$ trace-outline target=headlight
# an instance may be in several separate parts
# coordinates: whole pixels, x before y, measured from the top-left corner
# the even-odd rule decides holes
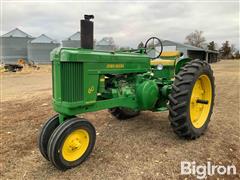
[[[157,67],[158,70],[162,70],[163,69],[163,65],[161,64],[160,63]]]

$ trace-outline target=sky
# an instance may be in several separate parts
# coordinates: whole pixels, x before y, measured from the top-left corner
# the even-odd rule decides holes
[[[182,43],[185,42],[185,37],[195,30],[201,30],[207,41],[205,42],[215,41],[220,47],[223,42],[227,40],[234,45],[239,50],[239,0],[232,0],[191,1],[190,0],[180,1],[173,0],[167,1],[116,1],[65,1],[26,1],[14,1],[10,0],[6,1],[3,0],[1,4],[1,35],[17,27],[29,34],[36,37],[43,33],[59,41],[65,39],[80,29],[80,19],[82,19],[84,14],[94,14],[94,37],[97,41],[106,36],[110,36],[114,38],[116,44],[120,46],[125,46],[136,47],[141,41],[145,42],[149,37],[153,36]]]

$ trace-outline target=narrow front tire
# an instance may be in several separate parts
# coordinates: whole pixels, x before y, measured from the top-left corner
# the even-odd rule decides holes
[[[92,151],[95,144],[96,136],[96,132],[94,126],[88,121],[84,119],[77,118],[73,118],[66,121],[59,126],[54,132],[51,136],[48,145],[48,156],[53,165],[57,168],[61,170],[66,170],[75,167],[79,165],[87,159]]]
[[[47,150],[48,142],[51,136],[54,131],[59,125],[59,115],[57,114],[55,115],[48,120],[43,126],[39,135],[38,140],[38,145],[40,152],[45,159],[49,161],[49,158],[47,154]]]

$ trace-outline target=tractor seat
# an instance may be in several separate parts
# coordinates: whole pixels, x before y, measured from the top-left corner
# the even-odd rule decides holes
[[[150,66],[156,66],[160,64],[164,66],[174,66],[175,62],[176,59],[180,57],[180,52],[178,51],[170,51],[168,52],[162,52],[162,55],[161,53],[160,58],[152,60],[151,60],[150,64],[152,65]]]

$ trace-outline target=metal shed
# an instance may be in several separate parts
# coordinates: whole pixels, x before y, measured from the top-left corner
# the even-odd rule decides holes
[[[40,64],[49,64],[50,62],[50,52],[55,48],[61,45],[54,40],[44,34],[40,35],[40,36],[33,40],[28,43],[28,60]]]
[[[115,49],[115,45],[114,41],[112,37],[104,37],[103,39],[97,42],[95,48],[96,50],[105,51],[114,51]]]
[[[218,54],[218,52],[217,51],[213,51],[204,49],[197,47],[189,45],[176,42],[168,40],[164,40],[163,43],[163,51],[173,51],[177,50],[183,53],[184,55],[184,57],[189,57],[195,59],[200,59],[205,60],[210,63],[215,62],[217,62]]]
[[[33,37],[17,28],[16,28],[11,31],[5,34],[0,37],[0,59],[1,63],[11,64],[15,64],[19,59],[22,59],[27,60],[27,47],[28,41],[34,40],[33,39]]]
[[[66,39],[62,41],[62,46],[65,47],[74,47],[78,48],[81,47],[80,37],[80,33],[79,31],[75,33]]]

